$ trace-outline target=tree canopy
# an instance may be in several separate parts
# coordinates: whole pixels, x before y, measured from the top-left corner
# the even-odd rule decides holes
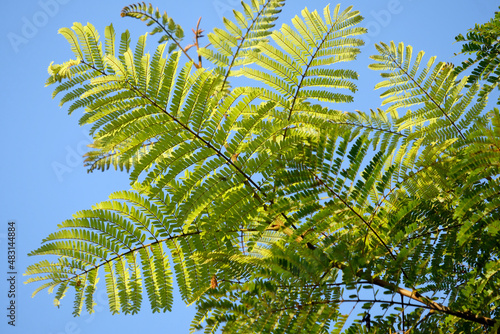
[[[288,24],[274,26],[285,0],[251,0],[207,36],[211,44],[203,48],[198,42],[203,33],[198,24],[193,45],[183,46],[184,31],[169,15],[143,3],[124,7],[121,16],[140,19],[153,29],[133,43],[128,30],[118,36],[111,25],[106,28],[102,39],[93,25],[76,23],[59,31],[68,41],[75,58],[61,64],[50,64],[47,82],[71,113],[81,109],[80,125],[88,125],[94,141],[85,161],[89,171],[113,168],[130,172],[130,189],[110,194],[109,199],[64,221],[31,255],[42,255],[45,259],[27,268],[28,282],[43,282],[33,294],[45,289],[56,291],[54,302],[57,307],[67,292],[74,292],[74,315],[94,311],[96,286],[105,286],[111,313],[136,314],[146,298],[153,312],[171,311],[175,278],[184,302],[197,305],[191,331],[235,333],[478,333],[499,331],[500,281],[500,111],[488,106],[488,98],[497,86],[500,60],[498,51],[499,15],[456,39],[464,43],[462,52],[476,55],[458,67],[414,51],[411,46],[394,42],[378,44],[369,69],[380,72],[381,103],[368,113],[341,111],[338,104],[353,102],[358,74],[345,65],[357,59],[365,31],[360,13],[351,7],[327,6],[321,12],[305,9]],[[160,42],[151,54],[147,52],[146,37],[158,33]],[[359,314],[351,316],[349,310],[356,304]]]

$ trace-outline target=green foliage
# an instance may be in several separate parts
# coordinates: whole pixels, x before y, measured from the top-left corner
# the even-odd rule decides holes
[[[144,4],[126,6],[121,13],[156,25],[153,32],[165,32],[152,55],[147,52],[145,34],[133,46],[127,31],[117,41],[113,26],[106,27],[103,44],[94,26],[77,24],[59,31],[69,42],[76,59],[49,67],[48,85],[55,85],[53,97],[62,93],[61,104],[68,104],[68,113],[81,109],[80,125],[88,125],[94,141],[85,161],[90,170],[124,169],[130,172],[131,190],[114,193],[107,200],[64,221],[31,255],[57,255],[55,262],[43,260],[27,268],[28,282],[47,281],[35,291],[57,289],[54,303],[58,306],[68,290],[75,290],[74,313],[93,312],[95,290],[104,284],[112,313],[136,314],[147,297],[153,312],[171,311],[173,299],[172,285],[175,277],[183,300],[198,307],[191,329],[212,333],[221,328],[224,333],[387,333],[392,331],[477,333],[498,328],[500,218],[500,112],[486,109],[490,89],[480,83],[481,76],[464,76],[447,64],[428,58],[402,43],[379,44],[370,69],[381,71],[382,106],[369,113],[334,110],[335,103],[353,102],[358,74],[347,66],[359,55],[362,16],[351,8],[325,7],[322,15],[306,9],[288,25],[273,29],[284,2],[280,0],[253,0],[224,22],[225,29],[216,29],[208,35],[212,47],[198,49],[198,53],[215,66],[204,68],[191,60],[182,64],[181,29],[166,15]],[[233,88],[229,80],[241,75],[255,86]],[[180,51],[167,50],[166,41],[173,41]],[[357,317],[348,315],[353,306],[360,312]],[[99,271],[104,272],[104,281],[99,283]]]
[[[179,43],[181,42],[184,36],[184,32],[181,26],[175,23],[173,19],[165,12],[161,14],[157,7],[155,10],[151,4],[147,5],[143,1],[143,3],[134,4],[124,7],[121,13],[121,17],[130,17],[138,19],[142,21],[146,21],[147,26],[156,25],[154,29],[149,33],[153,35],[158,33],[162,33],[158,43],[172,41],[173,43],[169,45],[168,52],[170,53],[176,49],[181,48]]]
[[[457,42],[463,42],[461,54],[476,54],[476,59],[470,58],[462,63],[455,71],[462,72],[475,65],[471,73],[468,78],[468,83],[471,84],[484,80],[486,81],[482,88],[481,92],[478,96],[485,97],[498,85],[500,74],[500,46],[499,42],[500,32],[500,12],[495,12],[494,17],[488,22],[481,25],[477,24],[464,36],[461,34],[455,37]],[[500,105],[500,97],[496,103]]]

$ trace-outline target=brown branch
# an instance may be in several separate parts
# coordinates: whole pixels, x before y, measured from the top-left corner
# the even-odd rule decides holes
[[[409,298],[419,302],[427,306],[424,308],[426,308],[443,313],[455,316],[465,320],[474,321],[472,322],[478,323],[489,326],[495,326],[496,320],[486,317],[474,314],[470,311],[455,311],[446,306],[442,305],[427,298],[423,296],[416,291],[410,291],[399,287],[393,284],[378,278],[367,278],[367,280],[376,285],[393,291],[401,295]],[[404,305],[412,305],[407,303]]]
[[[195,44],[198,55],[198,68],[201,68],[202,66],[202,58],[198,51],[200,47],[199,46],[199,38],[204,37],[202,34],[204,30],[201,30],[199,27],[201,20],[202,17],[200,17],[197,23],[196,30],[192,29],[193,32],[195,36]]]

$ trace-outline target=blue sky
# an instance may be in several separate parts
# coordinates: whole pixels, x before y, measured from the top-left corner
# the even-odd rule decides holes
[[[36,285],[23,285],[25,268],[39,259],[29,258],[25,254],[39,246],[42,239],[56,229],[56,225],[76,212],[106,199],[111,192],[130,188],[126,173],[110,171],[87,174],[81,156],[90,142],[86,130],[77,126],[78,115],[68,116],[65,108],[58,107],[58,101],[51,99],[52,88],[43,87],[47,76],[47,68],[51,61],[58,63],[74,58],[65,39],[56,33],[60,27],[71,27],[73,22],[90,22],[103,34],[105,26],[112,22],[118,34],[128,28],[134,38],[150,29],[138,20],[120,18],[120,11],[129,1],[26,0],[4,2],[2,8],[0,54],[3,71],[1,86],[2,107],[1,116],[3,162],[0,166],[0,278],[0,333],[74,334],[118,332],[129,333],[142,332],[187,333],[195,307],[186,308],[178,295],[175,301],[174,311],[166,314],[152,314],[146,301],[141,313],[133,316],[111,315],[101,302],[95,314],[73,318],[71,295],[66,296],[59,309],[52,305],[52,296],[43,291],[32,300],[31,295]],[[483,23],[492,17],[499,4],[496,0],[463,1],[410,0],[356,1],[342,1],[342,9],[352,4],[365,18],[363,25],[370,30],[365,39],[367,43],[353,68],[360,72],[359,89],[354,102],[346,108],[366,111],[380,106],[379,92],[373,90],[379,74],[368,70],[369,56],[374,53],[373,42],[403,41],[413,46],[415,52],[425,49],[427,57],[437,55],[440,61],[458,62],[453,56],[461,47],[454,43],[454,36],[465,32],[476,23]],[[186,34],[185,44],[191,43],[191,30],[202,15],[201,27],[207,32],[216,26],[221,27],[222,16],[231,16],[231,9],[240,9],[239,0],[192,0],[188,1],[158,1],[153,3],[184,27]],[[7,224],[10,219],[17,223],[17,249],[16,328],[7,324],[8,299],[6,242]],[[300,1],[288,0],[279,24],[286,23],[306,5],[311,10],[321,11],[330,2],[321,0]],[[147,38],[150,46],[156,47],[156,40],[155,36]],[[104,300],[105,295],[98,292],[97,301]]]

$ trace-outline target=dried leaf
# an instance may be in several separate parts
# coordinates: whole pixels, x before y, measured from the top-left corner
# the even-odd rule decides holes
[[[216,289],[218,285],[217,279],[215,274],[214,274],[211,279],[210,286],[211,289]]]

